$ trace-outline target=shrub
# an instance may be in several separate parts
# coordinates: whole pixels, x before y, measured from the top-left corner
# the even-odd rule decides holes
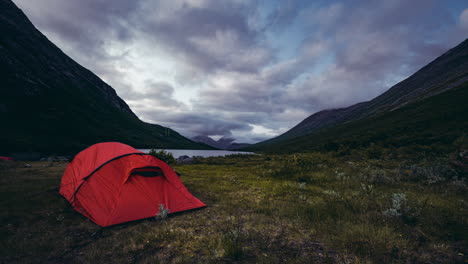
[[[237,229],[233,229],[223,235],[222,242],[225,257],[235,260],[240,260],[244,254],[242,247],[240,230]]]
[[[203,163],[205,158],[201,156],[193,156],[192,159],[192,164],[201,164]]]
[[[154,217],[155,220],[163,222],[167,219],[168,215],[170,212],[168,208],[164,208],[166,207],[162,204],[160,204],[159,207],[159,211]]]
[[[410,179],[413,180],[423,182],[429,185],[432,185],[437,183],[446,182],[452,178],[457,177],[457,172],[450,167],[443,163],[434,162],[434,163],[428,166],[422,166],[414,164],[409,167],[410,173]]]
[[[168,152],[164,150],[159,150],[151,149],[148,154],[149,154],[169,164],[174,164],[177,162],[172,154],[173,153]]]
[[[0,175],[3,175],[10,170],[15,169],[18,167],[18,162],[14,161],[6,161],[0,160]]]
[[[233,218],[231,218],[232,223],[227,224],[224,228],[221,242],[225,257],[234,260],[241,260],[245,253],[243,249],[243,245],[247,235],[245,230],[243,224],[242,220]]]
[[[337,245],[350,251],[359,256],[373,260],[373,263],[395,263],[391,260],[397,259],[403,249],[407,247],[407,242],[404,238],[399,236],[391,227],[384,225],[376,225],[372,223],[341,223],[343,226],[342,232],[336,233],[334,236],[334,240]],[[362,263],[370,263],[370,262],[362,260]]]
[[[402,193],[393,193],[391,202],[392,206],[388,209],[383,212],[384,215],[392,217],[397,217],[401,216],[406,213],[409,209],[407,205],[407,199],[406,194]]]

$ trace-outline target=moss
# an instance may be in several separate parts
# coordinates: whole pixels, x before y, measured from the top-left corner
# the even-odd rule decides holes
[[[349,262],[354,263],[410,262],[416,263],[438,258],[442,262],[457,262],[461,253],[466,255],[467,203],[464,191],[451,191],[453,171],[446,169],[450,158],[427,159],[424,155],[407,159],[352,159],[332,153],[305,153],[290,155],[254,155],[199,159],[198,164],[175,166],[176,170],[182,174],[181,178],[189,191],[209,205],[206,209],[172,215],[164,222],[147,219],[102,229],[71,209],[70,205],[56,192],[66,163],[56,163],[50,168],[46,162],[34,162],[31,169],[23,168],[4,169],[0,189],[1,229],[0,261],[10,263],[53,262],[147,263],[162,262],[184,263],[191,262],[216,263],[233,261],[255,263],[289,262],[294,263],[316,262],[323,263]],[[396,193],[405,193],[408,209],[394,218],[384,214],[392,205],[392,196]],[[418,172],[435,170],[446,179],[435,184],[428,184],[426,177]]]

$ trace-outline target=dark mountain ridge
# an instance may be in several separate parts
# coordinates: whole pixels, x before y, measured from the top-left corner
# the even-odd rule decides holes
[[[379,96],[369,101],[360,103],[344,108],[323,110],[310,116],[288,131],[279,136],[256,144],[248,149],[261,149],[271,144],[274,144],[307,135],[318,133],[322,130],[334,127],[358,120],[374,117],[382,114],[394,111],[405,106],[445,92],[460,86],[468,81],[468,41],[467,39],[454,48],[448,51],[406,79],[397,84]]]
[[[27,151],[63,153],[74,152],[94,143],[105,141],[118,141],[139,148],[182,148],[203,149],[210,148],[203,144],[193,142],[171,129],[141,121],[118,95],[115,90],[90,71],[77,63],[65,54],[39,31],[34,26],[20,9],[11,0],[0,0],[0,118],[3,128],[0,137],[0,149],[3,154]]]

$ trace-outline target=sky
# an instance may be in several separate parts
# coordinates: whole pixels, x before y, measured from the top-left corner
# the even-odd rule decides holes
[[[237,0],[174,0],[166,1],[144,0],[13,0],[39,30],[73,59],[93,72],[113,87],[139,117],[144,121],[169,127],[188,137],[204,135],[217,139],[224,136],[234,138],[239,142],[255,143],[285,132],[313,113],[326,109],[344,107],[374,98],[436,58],[468,37],[468,0],[345,0],[341,1]]]

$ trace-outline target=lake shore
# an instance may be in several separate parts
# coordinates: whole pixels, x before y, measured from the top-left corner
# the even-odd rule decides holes
[[[220,150],[202,150],[182,149],[155,149],[156,151],[163,150],[168,152],[172,154],[176,159],[182,156],[195,157],[210,157],[225,156],[239,154],[249,155],[250,154],[256,154],[253,152],[238,151]],[[147,153],[152,149],[139,149],[137,150]]]

